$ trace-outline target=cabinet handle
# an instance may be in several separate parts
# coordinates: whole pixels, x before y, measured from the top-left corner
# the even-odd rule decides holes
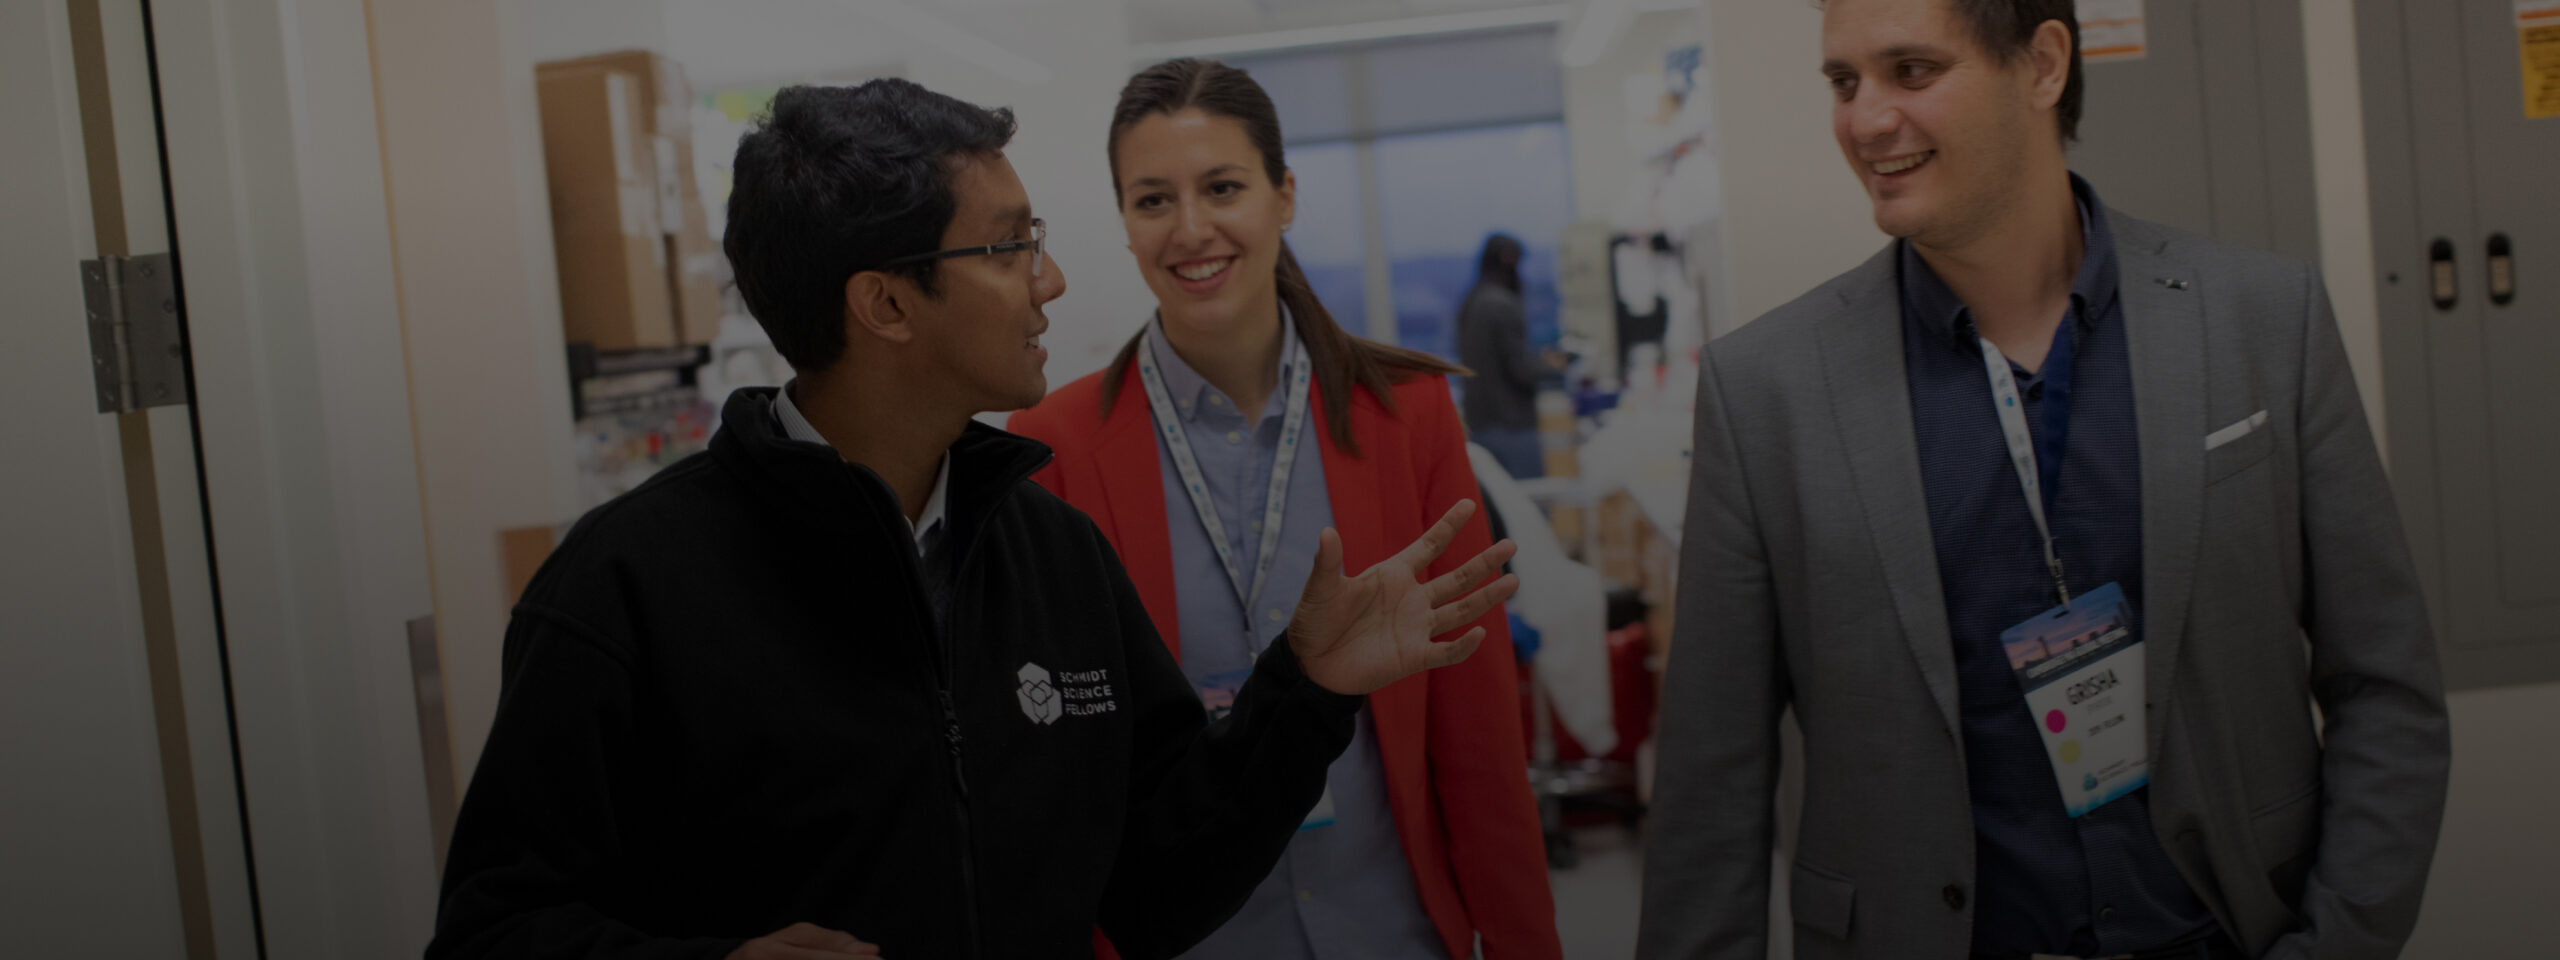
[[[2503,306],[2510,304],[2515,297],[2515,274],[2511,240],[2503,232],[2490,235],[2487,242],[2487,266],[2489,298],[2494,305]]]
[[[2451,240],[2440,237],[2433,241],[2430,248],[2431,297],[2434,305],[2439,311],[2450,311],[2458,302],[2458,275],[2455,248]]]

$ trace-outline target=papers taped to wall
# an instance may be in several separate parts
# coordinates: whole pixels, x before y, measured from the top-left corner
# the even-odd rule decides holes
[[[2080,30],[2080,47],[2084,62],[2093,63],[2144,59],[2147,55],[2147,32],[2144,0],[2076,0],[2076,14]]]

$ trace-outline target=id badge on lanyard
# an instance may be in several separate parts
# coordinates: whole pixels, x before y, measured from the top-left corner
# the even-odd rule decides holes
[[[2135,631],[2133,611],[2119,584],[2111,582],[2075,598],[2070,592],[2047,519],[2039,467],[2008,360],[1987,339],[1979,342],[2012,464],[2037,527],[2060,604],[2005,630],[2000,639],[2041,735],[2066,811],[2077,818],[2146,784],[2148,773],[2144,643]],[[2049,398],[2046,441],[2059,453],[2067,416],[2067,395]]]
[[[1240,633],[1249,664],[1260,652],[1252,614],[1267,583],[1282,534],[1288,489],[1306,423],[1312,369],[1303,343],[1293,341],[1284,372],[1287,399],[1280,442],[1265,495],[1261,540],[1249,575],[1242,566],[1207,490],[1206,481],[1153,355],[1152,345],[1136,352],[1142,384],[1173,465],[1245,614]],[[1205,678],[1200,694],[1213,720],[1226,715],[1250,672],[1249,668]],[[1336,817],[1329,785],[1299,828],[1303,830],[1331,825]]]

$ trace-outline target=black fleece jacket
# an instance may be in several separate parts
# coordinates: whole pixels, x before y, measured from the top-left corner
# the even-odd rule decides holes
[[[947,629],[938,626],[896,497],[872,471],[780,434],[769,388],[734,395],[711,447],[584,517],[527,588],[505,636],[502,702],[453,834],[431,957],[723,958],[745,940],[803,920],[854,934],[896,959],[1088,957],[1097,924],[1129,958],[1172,956],[1224,923],[1277,861],[1351,735],[1361,698],[1333,694],[1307,679],[1285,643],[1270,647],[1227,718],[1211,725],[1108,544],[1088,518],[1026,479],[1050,457],[1042,444],[974,424],[950,450]]]

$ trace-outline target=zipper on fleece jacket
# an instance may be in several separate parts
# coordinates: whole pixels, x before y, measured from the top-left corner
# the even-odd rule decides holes
[[[965,739],[953,691],[956,680],[956,647],[934,609],[932,597],[924,591],[920,557],[911,558],[908,565],[912,595],[921,600],[923,621],[934,646],[936,697],[942,713],[942,733],[948,753],[952,784],[956,793],[954,815],[959,834],[964,920],[967,930],[967,956],[975,960],[983,956],[975,866],[975,846],[970,794],[965,769]]]
[[[954,691],[958,679],[956,645],[929,592],[925,590],[921,555],[910,549],[904,562],[910,592],[934,650],[935,693],[942,716],[942,733],[950,763],[952,785],[956,793],[955,820],[960,836],[964,918],[967,929],[967,958],[979,960],[984,956],[978,887],[975,875],[975,844],[970,795],[965,768],[965,739]],[[1001,497],[966,523],[968,540],[956,545],[962,562],[950,568],[947,586],[955,598],[976,551],[977,542],[992,519],[1008,506]],[[894,507],[897,501],[892,491],[889,529],[897,530],[905,525],[905,516]],[[1044,456],[1013,479],[1018,483],[1051,459]],[[960,528],[958,514],[944,519],[946,532]],[[946,539],[944,549],[956,547]]]
[[[959,797],[956,813],[963,845],[962,868],[965,901],[964,914],[968,928],[968,956],[976,960],[983,956],[977,885],[974,873],[975,848],[969,791],[965,771],[964,735],[952,688],[957,682],[957,653],[952,629],[932,607],[933,598],[922,590],[921,556],[910,565],[917,596],[924,600],[931,633],[938,647],[938,697],[942,709],[954,785]],[[1001,501],[968,524],[967,539],[958,544],[960,562],[948,570],[947,592],[955,599],[976,555],[978,541],[994,516],[1006,509]],[[955,622],[960,613],[956,604],[949,614]],[[946,539],[945,549],[954,548]]]

